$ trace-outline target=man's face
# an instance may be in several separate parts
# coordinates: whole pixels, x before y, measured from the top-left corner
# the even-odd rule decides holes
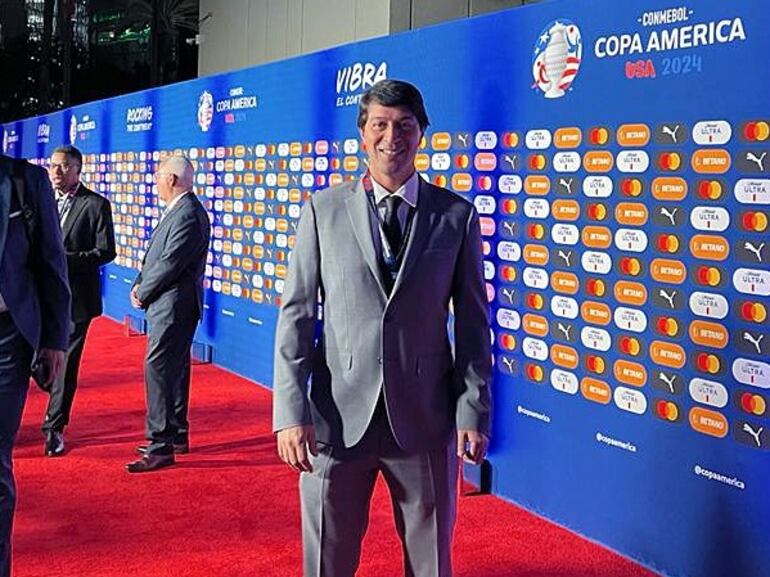
[[[172,195],[174,179],[174,175],[165,171],[162,164],[155,173],[155,177],[157,188],[158,197],[162,202],[167,203]]]
[[[67,191],[76,186],[79,181],[79,177],[81,168],[76,159],[62,152],[57,152],[52,155],[48,172],[53,188]]]
[[[369,169],[375,180],[384,185],[393,184],[400,186],[414,172],[414,160],[423,133],[417,119],[405,106],[389,107],[373,102],[369,105],[367,121],[360,133],[364,146],[369,158]]]

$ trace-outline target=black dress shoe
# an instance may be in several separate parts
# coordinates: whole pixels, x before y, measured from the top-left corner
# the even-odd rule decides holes
[[[63,433],[56,431],[49,431],[47,434],[44,449],[45,456],[50,457],[57,457],[63,455],[65,449]]]
[[[178,444],[175,443],[173,446],[175,454],[188,454],[190,450],[188,443],[184,443]],[[147,454],[150,445],[141,445],[136,447],[136,452],[143,455]]]
[[[126,464],[126,470],[130,473],[139,473],[152,471],[175,464],[174,454],[163,455],[151,454],[147,454],[139,460]]]

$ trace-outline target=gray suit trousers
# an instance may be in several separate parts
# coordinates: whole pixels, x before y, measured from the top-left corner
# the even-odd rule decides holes
[[[367,528],[370,502],[378,474],[382,473],[391,494],[397,531],[404,549],[404,576],[409,577],[451,577],[451,542],[456,513],[458,467],[454,439],[448,439],[445,446],[419,453],[406,453],[395,443],[381,400],[370,425],[361,441],[350,449],[319,444],[319,454],[312,458],[313,473],[302,473],[300,479],[303,537],[304,577],[354,577],[359,564],[362,541]]]

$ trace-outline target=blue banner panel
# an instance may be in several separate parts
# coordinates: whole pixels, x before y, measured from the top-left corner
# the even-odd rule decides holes
[[[487,288],[493,321],[496,410],[492,451],[493,491],[664,573],[697,577],[765,577],[770,574],[770,268],[770,67],[770,11],[757,0],[693,0],[677,4],[660,1],[571,0],[550,2],[333,49],[298,58],[90,104],[2,126],[3,150],[44,163],[55,145],[72,142],[85,152],[84,182],[112,199],[119,246],[117,262],[105,268],[106,310],[116,319],[130,313],[128,291],[160,213],[151,175],[162,157],[175,151],[188,155],[197,167],[197,191],[211,216],[213,233],[206,275],[206,312],[197,339],[213,347],[213,362],[270,386],[275,323],[301,203],[316,190],[359,176],[366,166],[355,123],[358,100],[365,89],[385,76],[413,81],[423,91],[432,122],[415,162],[423,177],[471,199],[481,215]]]

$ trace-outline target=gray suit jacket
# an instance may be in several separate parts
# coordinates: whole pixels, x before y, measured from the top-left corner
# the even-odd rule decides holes
[[[30,247],[24,219],[12,188],[12,160],[0,154],[0,291],[17,328],[33,348],[67,349],[70,326],[70,295],[67,279],[67,268],[58,217],[52,189],[45,170],[27,163],[24,168],[25,201],[34,214],[35,234]]]
[[[203,304],[203,279],[210,234],[210,226],[207,212],[192,191],[182,197],[164,217],[155,229],[149,242],[140,273],[133,284],[138,287],[137,295],[146,310],[147,317],[151,324],[167,324],[192,318],[201,319]]]
[[[390,297],[386,294],[372,234],[371,209],[361,182],[348,183],[316,193],[304,206],[291,259],[277,327],[274,369],[274,431],[301,424],[314,424],[318,441],[349,448],[363,437],[383,389],[389,422],[398,444],[408,452],[422,451],[446,444],[454,427],[489,433],[491,400],[489,388],[491,367],[488,309],[483,278],[480,230],[474,206],[457,195],[421,181],[418,201],[401,269]],[[450,300],[454,308],[454,355],[448,337],[447,324]],[[323,325],[317,325],[319,298],[322,310]]]

